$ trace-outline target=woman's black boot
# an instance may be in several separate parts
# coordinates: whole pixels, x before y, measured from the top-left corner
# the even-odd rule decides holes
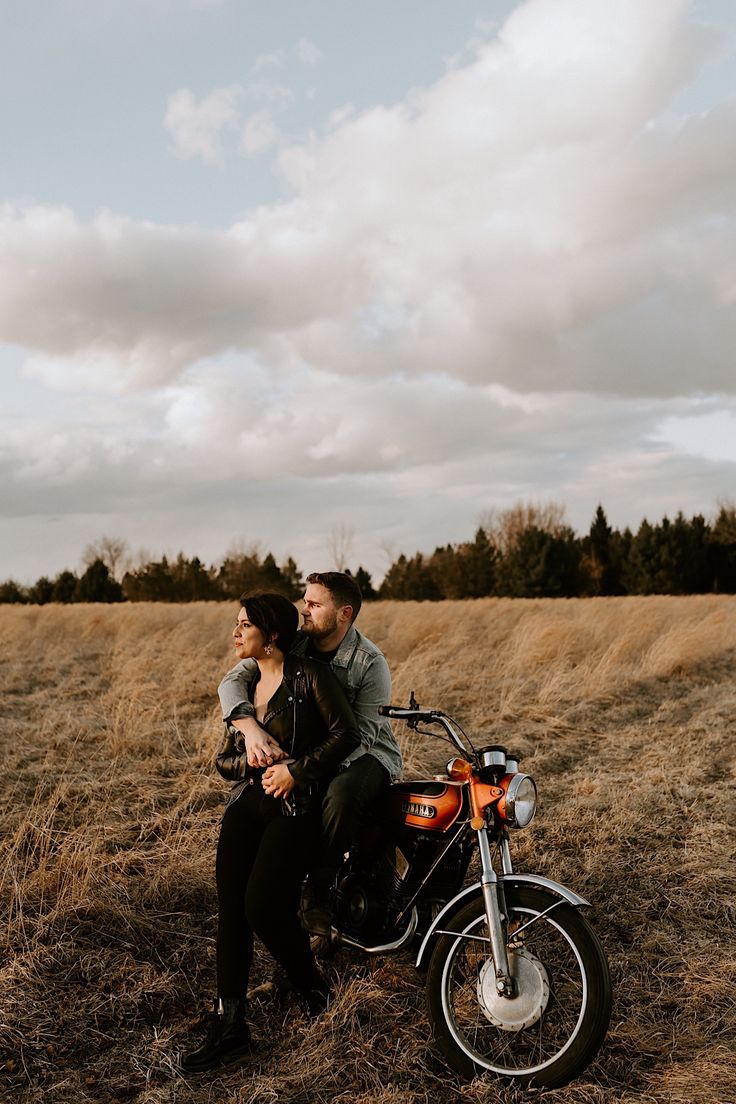
[[[232,998],[218,999],[215,1002],[214,1009],[208,1018],[206,1036],[201,1046],[196,1050],[183,1056],[181,1060],[181,1068],[188,1073],[204,1072],[217,1066],[236,1061],[251,1050],[250,1030],[245,1020],[245,1001]]]

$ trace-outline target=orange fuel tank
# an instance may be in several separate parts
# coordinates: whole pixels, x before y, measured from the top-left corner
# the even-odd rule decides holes
[[[462,809],[463,797],[463,784],[448,781],[426,780],[416,780],[392,785],[390,792],[390,807],[392,820],[410,827],[417,828],[427,831],[444,832],[456,821]]]

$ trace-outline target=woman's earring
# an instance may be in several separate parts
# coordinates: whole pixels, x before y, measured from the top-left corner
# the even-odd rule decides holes
[[[271,656],[273,650],[273,646],[270,642],[265,645],[264,650],[267,656]]]

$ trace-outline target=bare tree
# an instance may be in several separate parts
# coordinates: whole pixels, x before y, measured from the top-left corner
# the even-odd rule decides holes
[[[335,570],[342,572],[346,571],[352,554],[355,535],[354,527],[342,523],[332,527],[329,536],[329,551]]]
[[[124,538],[103,536],[98,540],[86,546],[83,556],[83,563],[88,567],[97,560],[101,560],[106,566],[111,577],[119,582],[129,563],[130,557],[130,548],[128,542]]]
[[[127,570],[134,571],[143,568],[154,561],[157,557],[147,548],[141,545],[135,553],[131,553],[127,563]]]
[[[480,526],[486,533],[500,552],[505,554],[515,547],[522,533],[529,528],[535,528],[558,537],[567,524],[565,505],[554,501],[540,503],[519,501],[509,508],[504,510],[491,509],[480,518]]]
[[[254,540],[247,542],[243,537],[232,539],[223,559],[237,559],[248,558],[260,561],[263,557],[263,546],[261,540]]]
[[[385,537],[380,543],[381,552],[385,555],[389,569],[397,557],[396,548],[396,541]]]

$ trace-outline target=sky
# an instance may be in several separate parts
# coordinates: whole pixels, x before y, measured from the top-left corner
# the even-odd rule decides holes
[[[371,5],[343,0],[30,0],[21,6],[5,3],[0,63],[0,576],[25,583],[80,564],[85,547],[104,535],[123,537],[142,558],[182,552],[216,564],[231,548],[256,545],[309,571],[329,568],[337,534],[350,537],[350,559],[381,577],[395,556],[471,538],[481,520],[520,501],[564,502],[571,525],[586,532],[599,501],[617,527],[677,513],[714,515],[719,502],[736,499],[736,7],[728,0],[375,0]]]

